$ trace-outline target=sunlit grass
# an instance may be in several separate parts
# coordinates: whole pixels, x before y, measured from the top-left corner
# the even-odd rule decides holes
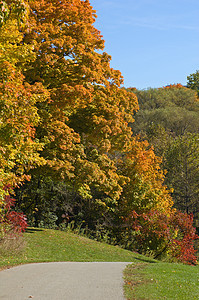
[[[133,262],[126,269],[124,273],[125,281],[125,292],[128,299],[150,299],[148,300],[168,299],[172,300],[177,299],[182,300],[199,299],[199,267],[190,266],[181,264],[167,263],[162,262],[128,251],[116,246],[112,246],[107,244],[94,241],[83,236],[77,235],[70,232],[65,232],[56,230],[29,228],[24,235],[24,238],[17,241],[13,244],[6,243],[3,248],[0,245],[0,268],[5,268],[20,264],[42,262],[71,261],[91,262],[94,261],[104,262],[109,261],[115,262],[120,261]]]
[[[24,235],[26,245],[22,251],[14,254],[13,251],[7,251],[6,253],[0,254],[0,267],[6,267],[10,265],[14,265],[35,262],[71,261],[117,261],[136,262],[140,260],[143,261],[150,261],[152,260],[145,257],[118,247],[113,246],[95,241],[82,236],[76,235],[70,232],[65,232],[56,230],[42,229],[29,228]]]
[[[142,299],[159,300],[157,299],[184,300],[199,299],[199,267],[179,264],[159,262],[157,263],[153,263],[128,266],[125,271],[125,282],[126,280],[125,292],[128,299]]]

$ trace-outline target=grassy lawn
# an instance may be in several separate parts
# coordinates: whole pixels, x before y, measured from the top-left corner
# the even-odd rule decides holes
[[[134,265],[128,265],[124,272],[125,276],[125,294],[128,299],[143,299],[156,300],[161,299],[178,300],[184,300],[199,299],[199,267],[180,264],[159,262],[155,263],[149,263],[145,264],[141,263]]]
[[[14,248],[11,250],[8,245],[5,247],[0,246],[0,269],[6,268],[11,266],[28,263],[66,261],[105,261],[120,261],[133,262],[124,271],[125,286],[124,287],[126,298],[130,300],[141,299],[157,300],[158,299],[177,299],[182,300],[199,299],[199,266],[190,266],[181,264],[167,263],[161,262],[117,247],[102,243],[68,232],[54,230],[44,229],[29,228],[24,235],[23,239],[16,242],[14,240]]]
[[[0,268],[20,264],[36,262],[68,261],[120,261],[133,262],[140,261],[144,262],[151,261],[151,259],[129,251],[103,243],[98,242],[72,233],[55,230],[43,229],[29,228],[24,235],[25,243],[26,245],[20,250],[16,251],[2,250],[0,248]]]

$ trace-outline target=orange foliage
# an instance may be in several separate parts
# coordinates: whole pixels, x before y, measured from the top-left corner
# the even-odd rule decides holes
[[[164,89],[175,88],[186,88],[186,87],[179,83],[175,84],[171,84],[163,87]]]
[[[54,176],[71,184],[78,192],[84,190],[87,196],[92,198],[91,188],[95,188],[111,198],[111,201],[120,201],[127,210],[140,207],[153,207],[165,210],[170,208],[171,202],[168,192],[163,185],[163,174],[160,168],[160,161],[155,155],[152,149],[148,149],[148,144],[133,138],[129,123],[134,123],[133,114],[138,108],[137,97],[130,91],[119,87],[123,81],[120,71],[110,68],[111,56],[104,52],[104,41],[100,33],[94,26],[96,15],[89,1],[75,0],[51,1],[42,0],[38,1],[29,1],[30,10],[27,28],[21,28],[23,39],[21,44],[32,48],[32,58],[26,59],[26,62],[20,60],[15,63],[22,69],[25,79],[18,71],[15,76],[11,68],[6,68],[10,71],[9,83],[2,88],[7,95],[8,110],[7,114],[8,118],[7,123],[11,124],[19,138],[14,141],[27,164],[20,164],[22,173],[36,165],[41,165],[45,161],[46,165],[36,170],[47,175]],[[11,104],[10,98],[14,99]],[[31,154],[28,159],[27,154]],[[40,151],[42,159],[39,155]]]
[[[160,167],[161,159],[155,155],[153,149],[149,147],[147,140],[142,142],[135,138],[132,141],[131,148],[126,154],[123,159],[119,163],[119,168],[124,176],[126,176],[130,179],[129,183],[125,186],[121,199],[121,209],[124,215],[128,215],[133,210],[140,212],[147,211],[152,208],[169,214],[171,210],[173,203],[168,190],[164,184],[164,176],[163,172]]]

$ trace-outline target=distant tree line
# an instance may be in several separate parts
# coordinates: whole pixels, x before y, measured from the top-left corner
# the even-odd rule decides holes
[[[141,91],[137,90],[132,91],[137,95],[140,109],[135,114],[135,123],[131,124],[134,135],[139,134],[142,140],[147,139],[154,148],[154,152],[163,159],[162,164],[163,169],[166,170],[165,179],[165,184],[173,190],[171,194],[174,201],[174,206],[181,211],[194,214],[195,221],[195,225],[198,225],[199,213],[199,123],[199,110],[198,87],[199,78],[197,71],[188,77],[187,88],[179,84],[156,89],[150,89]]]

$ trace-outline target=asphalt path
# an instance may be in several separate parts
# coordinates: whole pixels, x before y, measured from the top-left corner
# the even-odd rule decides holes
[[[125,299],[123,295],[123,270],[128,263],[124,262],[60,262],[56,263],[43,263],[23,265],[1,271],[0,274],[0,300],[27,300],[31,299],[36,300],[119,300]]]

